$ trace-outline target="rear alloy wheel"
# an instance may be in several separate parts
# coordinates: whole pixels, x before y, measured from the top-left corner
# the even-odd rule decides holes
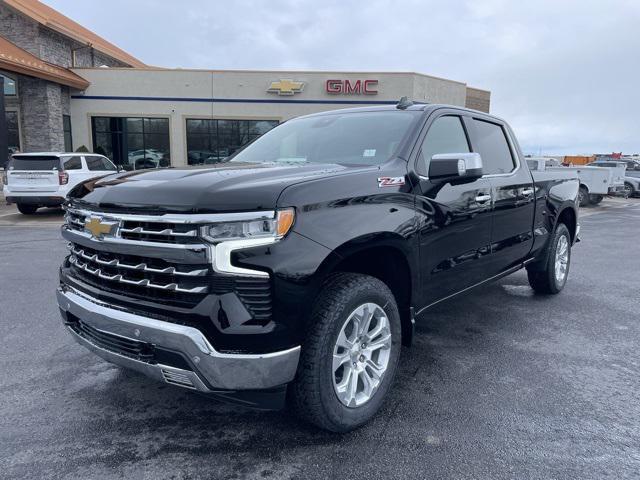
[[[585,207],[589,205],[590,204],[589,197],[588,189],[584,186],[580,186],[578,194],[578,202],[580,207]]]
[[[37,205],[26,204],[22,203],[17,203],[17,208],[19,212],[25,215],[31,215],[35,213],[37,211],[38,207]]]
[[[563,289],[566,283],[570,265],[571,253],[571,237],[569,231],[565,225],[561,223],[557,225],[553,236],[550,240],[548,254],[544,265],[534,265],[527,267],[528,279],[531,286],[537,293],[550,294],[557,294]]]
[[[635,194],[635,190],[632,184],[628,182],[626,182],[624,183],[624,187],[625,193],[627,198],[631,197]]]
[[[314,305],[303,345],[297,376],[289,391],[291,404],[297,415],[323,429],[335,432],[347,432],[362,425],[372,418],[381,407],[390,388],[397,367],[401,345],[401,322],[394,296],[385,283],[378,279],[367,275],[351,273],[339,273],[329,277]]]

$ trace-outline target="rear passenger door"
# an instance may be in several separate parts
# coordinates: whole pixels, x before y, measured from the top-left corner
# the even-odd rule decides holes
[[[524,261],[528,256],[533,244],[533,222],[535,210],[535,193],[532,175],[527,167],[521,164],[516,144],[508,127],[495,118],[474,116],[469,123],[469,130],[474,152],[480,153],[483,161],[483,178],[491,182],[491,194],[493,205],[491,243],[491,260],[488,266],[487,277],[498,274]]]

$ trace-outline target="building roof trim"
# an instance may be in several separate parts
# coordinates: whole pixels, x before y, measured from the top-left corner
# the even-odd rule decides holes
[[[144,63],[113,44],[52,8],[36,0],[4,0],[4,3],[13,9],[44,26],[81,43],[88,45],[98,51],[133,67],[146,67]]]
[[[0,69],[25,75],[43,79],[82,90],[86,89],[91,84],[87,80],[67,69],[46,62],[26,51],[20,48],[3,37],[0,36]]]

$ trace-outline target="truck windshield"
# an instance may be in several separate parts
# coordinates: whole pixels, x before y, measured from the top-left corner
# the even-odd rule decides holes
[[[45,155],[39,156],[26,155],[22,156],[14,155],[8,163],[7,170],[37,170],[39,171],[56,169],[60,169],[60,160],[58,157]]]
[[[412,124],[421,114],[417,111],[377,111],[371,112],[336,114],[291,120],[269,131],[232,157],[229,161],[236,162],[289,164],[308,163],[331,163],[361,165],[378,165],[392,157]]]

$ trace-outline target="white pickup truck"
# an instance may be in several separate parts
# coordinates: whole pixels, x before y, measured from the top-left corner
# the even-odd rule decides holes
[[[625,167],[623,164],[613,167],[587,166],[576,166],[570,167],[560,166],[555,159],[550,159],[542,157],[532,157],[527,159],[530,170],[535,171],[572,172],[580,180],[579,201],[581,206],[600,203],[605,195],[620,196],[626,196],[627,192],[625,189]]]

